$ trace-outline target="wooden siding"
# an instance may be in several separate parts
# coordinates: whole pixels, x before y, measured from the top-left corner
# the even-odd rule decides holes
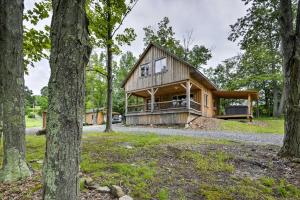
[[[190,78],[192,84],[196,85],[200,90],[197,95],[196,97],[198,102],[201,103],[202,107],[202,115],[206,117],[212,117],[215,115],[214,104],[214,100],[212,91],[206,87],[200,82],[192,78]],[[205,106],[205,95],[208,95],[208,106]]]
[[[94,117],[96,117],[96,113],[87,113],[85,116],[85,123],[93,125],[91,124],[94,124]],[[104,116],[103,112],[98,112],[98,115],[96,123],[99,125],[103,124],[104,122]]]
[[[171,56],[170,56],[165,52],[158,48],[154,46],[152,46],[143,58],[128,80],[125,85],[125,91],[128,92],[141,89],[158,86],[175,82],[189,79],[189,67],[184,64]],[[155,61],[164,57],[167,58],[167,68],[165,72],[155,74],[155,70],[154,67]],[[140,75],[141,73],[140,69],[140,65],[150,63],[150,69],[149,67],[150,75],[142,78]]]
[[[157,125],[164,125],[179,124],[183,125],[187,124],[189,118],[189,114],[188,112],[185,112],[181,113],[168,113],[152,114],[152,113],[141,115],[126,116],[126,124],[131,125],[150,125],[148,124]]]

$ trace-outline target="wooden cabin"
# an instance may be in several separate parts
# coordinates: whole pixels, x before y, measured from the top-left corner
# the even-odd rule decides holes
[[[92,110],[87,110],[85,116],[85,123],[89,125],[97,125],[95,124],[99,125],[103,124],[105,120],[104,117],[105,119],[105,112],[104,114],[103,110],[97,110],[99,111],[94,110],[90,109]]]
[[[91,109],[86,111],[85,118],[85,123],[88,125],[101,125],[105,123],[106,121],[106,109],[102,108],[103,109]],[[114,118],[115,115],[119,116],[121,114],[117,112],[112,112],[112,117]]]
[[[122,86],[125,90],[125,108],[126,124],[133,125],[153,125],[174,124],[185,125],[200,116],[224,118],[243,118],[252,119],[253,115],[252,102],[258,98],[258,93],[254,91],[221,91],[205,76],[193,66],[171,53],[167,50],[155,44],[151,43],[145,50],[124,81]],[[247,109],[235,109],[240,112],[234,112],[234,108],[231,108],[231,114],[220,116],[219,107],[220,98],[246,99],[248,102]],[[140,100],[134,100],[135,98]]]

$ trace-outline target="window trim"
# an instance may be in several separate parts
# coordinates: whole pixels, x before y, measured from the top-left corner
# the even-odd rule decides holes
[[[209,106],[209,96],[206,92],[204,95],[204,106],[208,108]]]
[[[154,74],[158,74],[167,72],[168,71],[167,68],[167,57],[165,56],[163,57],[161,57],[154,60]],[[160,60],[164,60],[162,59],[166,59],[166,64],[165,69],[160,71],[161,72],[156,72],[156,62]]]
[[[147,62],[143,64],[140,64],[139,66],[139,70],[140,74],[139,72],[139,77],[143,78],[151,75],[150,70],[151,66],[150,68],[151,65],[149,64],[152,62]],[[144,76],[142,76],[141,71],[141,67],[146,65],[147,65],[148,65],[148,74]]]

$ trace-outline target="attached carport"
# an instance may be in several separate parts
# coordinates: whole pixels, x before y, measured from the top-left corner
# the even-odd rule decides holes
[[[221,119],[249,119],[251,122],[253,118],[253,101],[258,101],[259,96],[257,91],[251,91],[247,90],[249,91],[214,91],[213,93],[215,101],[216,111],[216,116],[214,117]],[[220,114],[220,99],[226,99],[243,100],[247,100],[247,105],[234,105],[226,106],[225,108],[225,112],[224,114]]]

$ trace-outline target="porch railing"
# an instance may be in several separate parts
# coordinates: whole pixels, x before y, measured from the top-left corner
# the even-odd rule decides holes
[[[154,111],[162,111],[186,109],[187,107],[187,101],[185,100],[173,100],[171,101],[155,102],[154,105]],[[128,105],[127,110],[128,113],[136,113],[147,112],[151,112],[151,103],[148,103],[146,104],[132,105]],[[192,100],[190,102],[190,108],[195,109],[193,110],[201,111],[201,104]]]
[[[201,111],[201,104],[195,101],[191,100],[190,105],[191,108],[198,111]]]

